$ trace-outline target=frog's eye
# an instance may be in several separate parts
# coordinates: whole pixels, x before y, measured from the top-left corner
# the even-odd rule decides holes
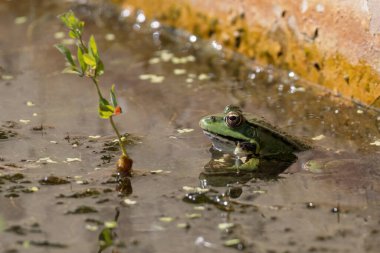
[[[225,121],[228,127],[233,128],[240,126],[243,121],[243,116],[238,112],[229,112],[225,117]]]

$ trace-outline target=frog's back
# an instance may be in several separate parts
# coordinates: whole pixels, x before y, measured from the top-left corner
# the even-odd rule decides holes
[[[269,135],[274,137],[275,139],[280,140],[284,143],[290,146],[297,152],[304,151],[312,148],[311,141],[309,140],[293,136],[287,133],[279,128],[274,126],[265,120],[266,119],[256,117],[250,114],[246,114],[245,117],[250,124],[254,126],[259,128],[260,130],[265,132]]]

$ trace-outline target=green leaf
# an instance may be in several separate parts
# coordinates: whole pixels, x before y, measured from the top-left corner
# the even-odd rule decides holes
[[[99,58],[98,51],[94,36],[92,34],[89,40],[88,48],[89,48],[91,53],[95,58]]]
[[[79,21],[75,16],[75,15],[72,10],[70,10],[58,16],[65,25],[67,27],[70,29],[74,29],[76,25],[80,22]]]
[[[67,16],[69,12],[65,12],[67,13],[64,13],[58,16],[59,19],[63,22],[66,27],[69,27],[69,22]]]
[[[99,58],[98,63],[96,67],[96,76],[100,76],[104,74],[104,65],[103,63]]]
[[[58,16],[63,23],[64,23],[66,27],[70,29],[69,36],[72,38],[74,38],[78,39],[82,34],[83,29],[84,25],[84,22],[79,20],[71,10]]]
[[[83,28],[85,24],[85,22],[83,21],[79,21],[78,24],[78,28],[82,34],[82,32]]]
[[[98,109],[99,115],[102,119],[103,118],[107,119],[111,117],[114,113],[115,108],[111,105],[110,104],[106,99],[102,98],[100,98],[99,101],[99,107]]]
[[[73,60],[71,52],[63,45],[62,44],[58,44],[54,46],[65,56],[66,60],[70,65],[75,67],[76,65]]]
[[[88,54],[84,54],[83,56],[84,60],[84,62],[92,67],[96,67],[97,63],[96,65],[96,60],[92,55]]]
[[[68,66],[70,67],[66,67],[62,72],[63,73],[75,74],[82,75],[82,73],[76,68],[78,67],[72,66]]]
[[[110,91],[111,102],[113,106],[113,107],[117,107],[118,106],[117,99],[115,93],[115,84],[113,84]]]
[[[77,39],[78,37],[76,33],[72,30],[70,30],[69,33],[69,37],[74,38],[72,39]]]
[[[83,76],[83,72],[84,74],[87,68],[87,65],[84,60],[82,49],[79,46],[78,48],[77,55],[78,61],[82,71],[81,70]]]
[[[104,228],[100,234],[99,237],[99,244],[100,248],[99,252],[101,252],[107,248],[113,245],[113,238],[112,229],[108,228]]]

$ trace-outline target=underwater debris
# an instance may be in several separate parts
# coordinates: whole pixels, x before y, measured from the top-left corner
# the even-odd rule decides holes
[[[56,176],[47,176],[42,179],[38,181],[41,185],[57,185],[68,184],[71,182],[67,180]]]
[[[82,205],[82,206],[77,207],[75,210],[66,212],[66,214],[84,214],[95,213],[99,212],[94,208],[89,206]]]

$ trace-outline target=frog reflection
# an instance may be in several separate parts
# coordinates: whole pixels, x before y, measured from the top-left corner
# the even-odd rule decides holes
[[[249,182],[252,178],[256,178],[266,180],[276,179],[278,175],[285,171],[288,167],[296,161],[296,157],[292,160],[283,161],[283,160],[253,158],[258,162],[253,169],[239,169],[246,159],[232,155],[226,154],[212,148],[210,149],[211,159],[204,167],[204,171],[201,172],[199,176],[200,184],[202,188],[213,187],[221,187],[237,185],[241,185]]]

